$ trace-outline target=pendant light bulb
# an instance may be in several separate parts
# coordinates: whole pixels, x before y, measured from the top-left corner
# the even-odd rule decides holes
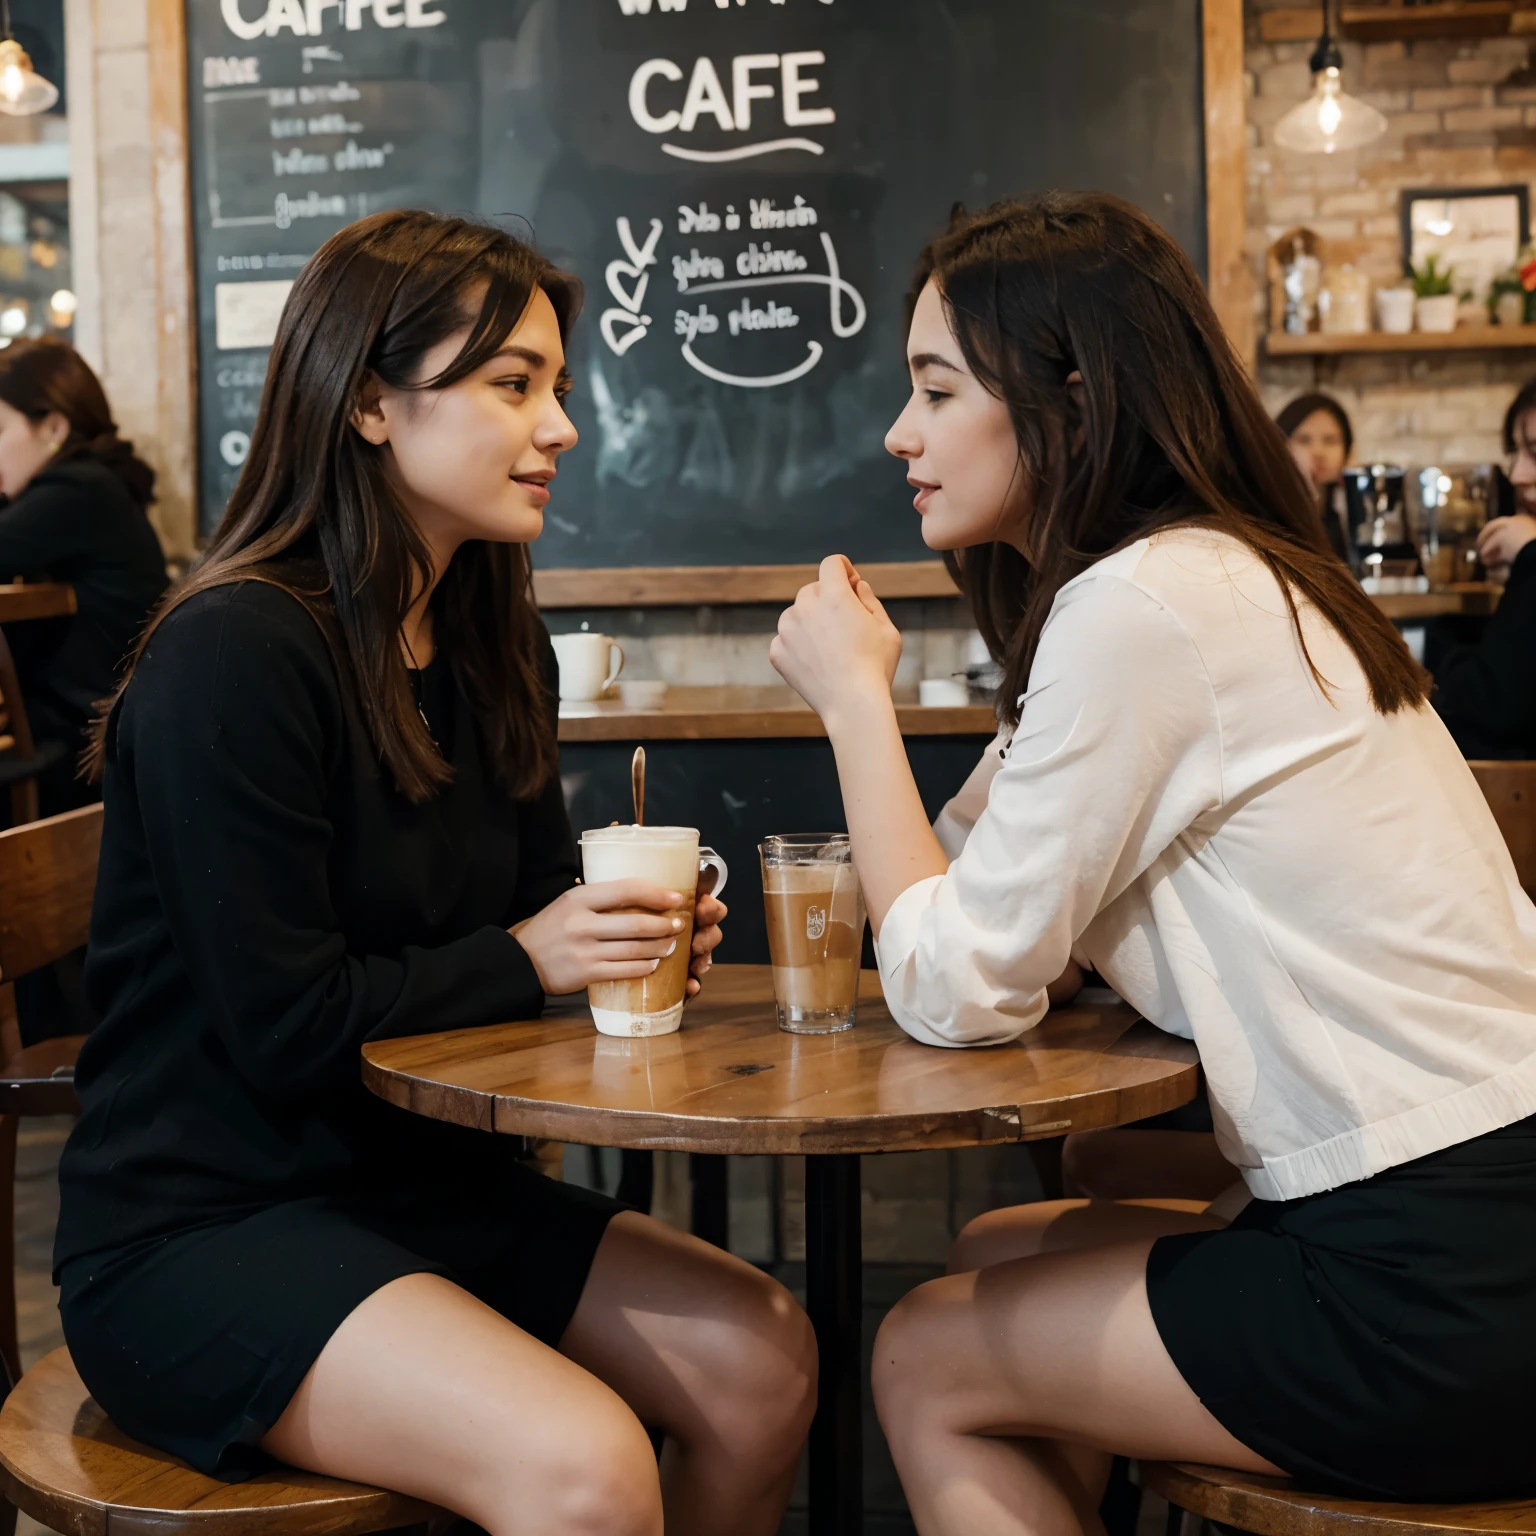
[[[1274,140],[1286,149],[1306,153],[1330,153],[1357,148],[1376,140],[1387,131],[1387,120],[1379,111],[1342,91],[1342,55],[1333,40],[1325,12],[1325,30],[1309,63],[1313,73],[1312,91],[1308,99],[1283,116],[1274,128]]]
[[[59,94],[57,87],[34,71],[30,57],[11,34],[9,0],[0,0],[0,112],[14,116],[34,115],[47,111],[58,102]]]

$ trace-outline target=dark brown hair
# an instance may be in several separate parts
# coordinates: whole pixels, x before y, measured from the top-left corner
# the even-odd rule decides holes
[[[1179,525],[1206,527],[1243,541],[1275,575],[1301,639],[1297,597],[1313,605],[1334,626],[1361,663],[1375,707],[1385,715],[1424,702],[1430,683],[1399,635],[1327,546],[1308,490],[1279,430],[1264,411],[1191,265],[1174,241],[1135,207],[1108,195],[1051,193],[1026,202],[1005,202],[972,215],[957,207],[949,229],[921,254],[910,299],[912,308],[930,279],[939,287],[958,346],[980,382],[1009,408],[1018,443],[1020,474],[1029,492],[1028,557],[1007,543],[990,543],[945,556],[1004,675],[999,713],[1012,726],[1051,604],[1063,585],[1102,557],[1157,530]],[[1074,370],[1082,376],[1081,410],[1066,383]]]
[[[1512,455],[1518,451],[1519,446],[1516,441],[1516,433],[1522,418],[1536,408],[1536,378],[1522,386],[1507,410],[1503,425],[1503,439],[1506,452]]]
[[[429,799],[453,777],[417,708],[399,637],[411,600],[430,576],[430,552],[392,489],[380,448],[368,444],[351,424],[355,409],[372,379],[400,389],[443,389],[461,381],[492,358],[518,324],[538,289],[549,295],[564,339],[580,308],[581,285],[522,242],[494,226],[417,211],[390,211],[367,217],[334,235],[303,268],[283,311],[245,467],[202,563],[156,615],[136,655],[169,612],[199,591],[249,579],[277,584],[305,603],[326,635],[381,758],[401,793],[416,804]],[[558,762],[527,546],[468,540],[457,552],[430,599],[437,642],[474,710],[494,774],[507,792],[525,798],[547,783]],[[426,353],[466,326],[469,333],[457,357],[434,378],[419,378]],[[99,765],[104,723],[94,750]]]
[[[0,399],[36,423],[55,411],[66,419],[70,430],[55,459],[89,458],[118,476],[141,511],[154,500],[155,471],[135,455],[133,444],[121,438],[98,378],[74,348],[58,340],[21,338],[0,351]]]
[[[1354,441],[1351,422],[1343,406],[1334,398],[1322,393],[1308,393],[1293,399],[1276,415],[1276,425],[1287,439],[1291,438],[1303,423],[1319,412],[1324,412],[1332,417],[1340,429],[1346,455],[1352,452]]]

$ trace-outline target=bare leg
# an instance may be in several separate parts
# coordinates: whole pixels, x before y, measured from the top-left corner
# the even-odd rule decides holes
[[[786,1290],[745,1262],[649,1219],[625,1213],[612,1222],[561,1350],[617,1391],[646,1424],[664,1428],[668,1437],[661,1468],[668,1536],[770,1536],[778,1530],[816,1403],[816,1350],[810,1323]]]
[[[1179,1232],[1219,1230],[1228,1223],[1206,1213],[1206,1202],[1187,1200],[1106,1201],[1074,1199],[1036,1203],[990,1211],[968,1223],[954,1242],[949,1259],[949,1273],[956,1274],[1039,1254],[1078,1250]]]
[[[263,1446],[290,1464],[395,1489],[440,1504],[503,1536],[662,1536],[664,1506],[667,1536],[756,1536],[776,1529],[814,1403],[815,1355],[809,1324],[785,1291],[738,1260],[633,1213],[622,1213],[608,1227],[576,1315],[557,1354],[439,1276],[417,1275],[394,1282],[365,1301],[333,1336]],[[669,1443],[661,1474],[641,1420],[666,1431]]]
[[[1191,1460],[1272,1474],[1279,1470],[1243,1446],[1205,1409],[1168,1357],[1146,1302],[1145,1269],[1151,1240],[1018,1260],[932,1282],[909,1294],[887,1318],[875,1346],[875,1401],[921,1536],[1080,1536],[1100,1530],[1093,1505],[1104,1456]]]

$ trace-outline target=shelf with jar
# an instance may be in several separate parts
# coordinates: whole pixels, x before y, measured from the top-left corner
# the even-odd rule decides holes
[[[1536,259],[1528,244],[1514,264],[1463,292],[1455,270],[1432,253],[1424,257],[1400,283],[1377,288],[1353,262],[1326,262],[1322,243],[1313,232],[1300,227],[1280,236],[1268,253],[1271,301],[1265,352],[1268,357],[1324,357],[1360,353],[1412,353],[1536,349]]]

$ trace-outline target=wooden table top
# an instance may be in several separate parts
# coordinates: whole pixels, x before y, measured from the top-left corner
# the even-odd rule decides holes
[[[982,1049],[953,1050],[924,1046],[904,1035],[884,1007],[875,973],[863,973],[858,1025],[840,1036],[795,1036],[777,1029],[767,966],[717,966],[674,1036],[626,1041],[597,1034],[583,1005],[567,1004],[558,1017],[370,1044],[363,1051],[363,1078],[369,1089],[402,1108],[471,1128],[596,1145],[738,1154],[859,1153],[957,1147],[1041,1139],[1125,1123],[1186,1104],[1198,1089],[1197,1056],[1191,1043],[1160,1032],[1124,1004],[1057,1009],[1018,1043]]]
[[[1488,616],[1497,609],[1504,588],[1491,583],[1464,583],[1452,587],[1421,593],[1378,595],[1371,599],[1387,617],[1395,621],[1415,620],[1450,615]]]
[[[618,699],[561,704],[558,737],[562,743],[732,739],[825,738],[825,731],[819,718],[789,687],[718,687],[670,686],[662,704],[654,708],[635,708]],[[897,700],[898,723],[904,736],[995,735],[998,726],[992,706],[930,707]]]
[[[0,624],[40,618],[66,616],[77,612],[76,595],[72,587],[58,583],[0,583]]]

